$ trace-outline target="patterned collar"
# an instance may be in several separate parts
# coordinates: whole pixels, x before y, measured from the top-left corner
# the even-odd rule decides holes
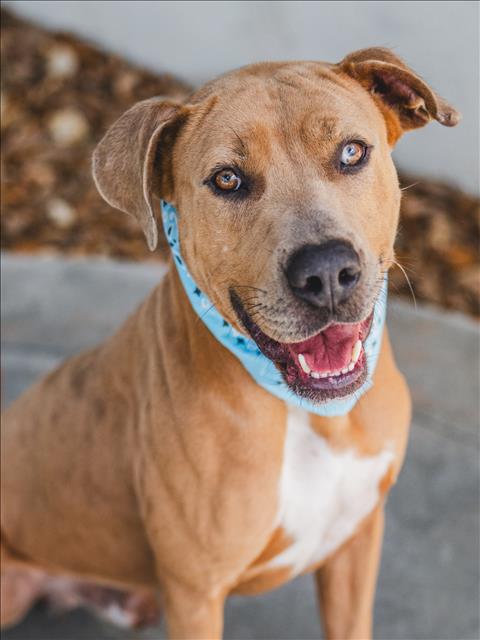
[[[236,357],[259,385],[281,400],[315,414],[326,417],[341,416],[350,412],[358,400],[372,385],[372,377],[378,360],[386,313],[387,283],[386,277],[375,307],[371,329],[364,343],[364,348],[367,359],[367,379],[360,388],[352,395],[319,403],[315,403],[296,395],[286,384],[274,363],[263,354],[252,339],[239,332],[228,322],[224,319],[193,279],[181,255],[176,210],[171,204],[162,201],[162,217],[164,229],[181,282],[195,312],[216,339]]]

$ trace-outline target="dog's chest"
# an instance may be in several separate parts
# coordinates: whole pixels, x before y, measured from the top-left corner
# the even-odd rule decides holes
[[[289,409],[283,465],[280,481],[280,499],[277,523],[283,529],[291,544],[270,561],[270,567],[289,566],[295,575],[321,561],[351,536],[362,519],[372,511],[379,498],[379,483],[393,460],[393,452],[387,449],[372,457],[362,457],[353,450],[336,451],[331,448],[326,440],[316,434],[310,427],[308,413],[298,409]]]

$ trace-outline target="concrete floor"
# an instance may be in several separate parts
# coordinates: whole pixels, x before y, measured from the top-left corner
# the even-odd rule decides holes
[[[479,638],[479,466],[478,462],[479,374],[479,326],[463,316],[421,307],[416,311],[405,302],[391,301],[389,309],[389,325],[398,360],[409,381],[414,396],[414,420],[406,464],[388,502],[386,535],[375,610],[375,638],[382,639],[474,640]],[[65,357],[102,340],[114,330],[161,277],[161,267],[97,260],[77,261],[4,255],[2,259],[2,361],[4,402],[9,403],[38,376],[49,370]],[[232,597],[227,604],[225,638],[233,640],[260,639],[293,640],[320,638],[320,630],[311,577],[305,576],[272,593],[254,598]],[[134,638],[164,638],[162,628],[135,633],[123,632],[80,611],[53,617],[38,606],[21,625],[2,634],[3,640],[98,640]]]

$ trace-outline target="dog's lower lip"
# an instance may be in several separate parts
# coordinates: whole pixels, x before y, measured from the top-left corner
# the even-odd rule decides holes
[[[331,323],[308,339],[298,343],[281,343],[267,336],[247,313],[238,294],[231,290],[230,294],[232,305],[240,321],[264,355],[276,365],[288,386],[298,395],[316,402],[322,402],[335,398],[343,397],[355,392],[363,384],[367,374],[367,362],[363,346],[364,341],[370,329],[372,314],[363,322],[352,324]],[[319,358],[316,348],[319,341],[323,346],[324,355]],[[331,363],[328,351],[330,349],[335,366],[326,366],[326,362]],[[327,341],[333,339],[333,345]],[[334,342],[338,338],[339,346]]]

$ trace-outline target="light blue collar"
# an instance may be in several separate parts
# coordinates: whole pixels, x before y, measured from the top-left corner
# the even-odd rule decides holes
[[[256,344],[252,339],[240,333],[229,323],[225,320],[198,286],[192,277],[180,253],[180,244],[179,240],[176,209],[168,203],[162,201],[162,216],[165,233],[172,252],[177,270],[186,293],[195,312],[220,343],[239,359],[242,364],[257,383],[275,396],[288,403],[325,417],[341,416],[350,412],[358,400],[372,385],[372,377],[377,362],[385,320],[386,310],[387,284],[386,278],[375,306],[372,324],[369,334],[364,343],[364,348],[367,359],[368,376],[361,388],[352,395],[340,399],[336,399],[317,404],[298,396],[291,391],[284,381],[279,371],[270,359],[261,353]]]

